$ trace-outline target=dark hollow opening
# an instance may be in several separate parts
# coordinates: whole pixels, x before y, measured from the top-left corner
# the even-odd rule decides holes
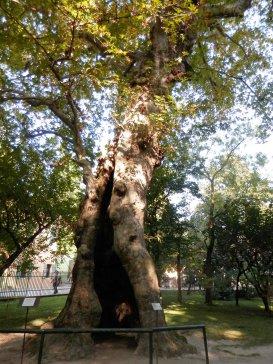
[[[99,228],[94,254],[95,267],[94,274],[94,286],[102,308],[101,320],[99,326],[104,328],[129,327],[136,327],[139,323],[139,317],[137,305],[132,286],[119,258],[115,252],[113,247],[114,233],[112,224],[107,211],[110,202],[113,186],[113,175],[112,175],[106,188],[102,203]]]

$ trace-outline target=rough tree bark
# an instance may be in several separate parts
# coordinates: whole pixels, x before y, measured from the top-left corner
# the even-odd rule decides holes
[[[152,177],[154,169],[160,164],[162,156],[156,134],[149,129],[149,111],[153,103],[149,94],[144,91],[140,95],[135,105],[127,115],[125,125],[134,125],[134,130],[126,129],[122,130],[120,135],[116,153],[112,195],[109,207],[109,216],[113,225],[114,235],[113,247],[127,273],[132,286],[137,306],[139,322],[141,327],[162,326],[166,325],[163,311],[159,311],[157,317],[152,307],[151,302],[160,302],[160,292],[154,264],[146,248],[144,237],[144,219],[146,204],[146,196]],[[164,355],[174,355],[184,352],[193,352],[194,348],[184,342],[180,342],[170,335],[163,334],[165,342],[165,346],[158,349]],[[142,335],[139,342],[137,352],[147,352],[147,338]],[[136,128],[137,120],[141,120],[141,128]],[[134,120],[134,123],[128,122]]]
[[[64,308],[54,323],[54,327],[74,327],[89,328],[99,326],[103,327],[134,326],[149,327],[158,325],[162,327],[166,325],[163,311],[159,311],[157,318],[150,303],[160,301],[160,292],[154,264],[146,248],[144,237],[144,219],[147,193],[154,169],[159,165],[162,158],[156,134],[149,132],[149,128],[143,129],[143,124],[148,117],[151,102],[144,90],[125,117],[134,120],[134,130],[126,129],[121,129],[111,160],[107,159],[103,161],[97,178],[90,181],[90,188],[82,206],[76,234],[77,256],[73,272],[73,282],[71,290]],[[89,335],[65,336],[64,343],[65,347],[61,354],[60,358],[70,358],[82,357],[92,353],[92,339]],[[195,348],[187,344],[184,338],[178,340],[173,334],[160,334],[165,343],[164,347],[159,347],[159,354],[168,356],[189,352],[195,352]],[[131,320],[119,323],[116,317],[116,306],[124,302],[128,303],[132,308]],[[137,352],[143,354],[148,352],[148,341],[146,335],[141,335],[138,345]],[[138,131],[135,126],[140,118],[142,122]],[[51,349],[56,359],[57,350]],[[52,338],[50,343],[51,347],[55,344]],[[125,125],[132,125],[127,119]]]
[[[60,328],[65,327],[84,328],[88,329],[99,326],[102,314],[102,306],[95,288],[95,252],[96,246],[101,238],[102,231],[105,227],[105,199],[109,193],[109,184],[111,187],[114,167],[114,157],[115,151],[113,147],[106,159],[102,159],[98,167],[98,171],[96,176],[91,176],[88,172],[84,179],[86,186],[86,195],[80,207],[80,213],[77,224],[75,234],[75,244],[77,248],[77,254],[75,263],[72,274],[72,286],[65,305],[63,309],[54,322],[54,328]],[[49,360],[64,359],[68,360],[85,357],[93,353],[93,338],[88,334],[70,334],[66,335],[58,336],[59,340],[57,342],[54,335],[48,335],[45,342],[45,354]]]

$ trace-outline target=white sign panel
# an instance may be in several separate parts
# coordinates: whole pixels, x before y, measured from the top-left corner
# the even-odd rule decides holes
[[[151,303],[154,311],[158,311],[162,310],[162,308],[160,304],[161,303]]]
[[[30,297],[28,298],[24,298],[23,302],[22,303],[22,307],[31,307],[35,306],[36,301],[36,297]]]

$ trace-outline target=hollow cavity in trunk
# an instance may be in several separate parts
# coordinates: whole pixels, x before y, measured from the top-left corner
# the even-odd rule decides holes
[[[94,282],[94,286],[102,308],[102,312],[99,326],[111,328],[114,327],[134,327],[139,325],[139,315],[136,301],[133,289],[127,274],[120,260],[113,247],[114,237],[114,233],[112,223],[109,217],[108,211],[113,187],[113,176],[111,176],[107,186],[102,200],[98,234],[95,246],[94,261],[95,259]]]

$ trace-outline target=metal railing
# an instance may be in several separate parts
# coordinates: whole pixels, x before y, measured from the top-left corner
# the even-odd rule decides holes
[[[206,329],[204,324],[200,324],[198,325],[172,326],[161,327],[141,328],[128,329],[128,328],[120,329],[122,328],[111,329],[113,328],[103,328],[81,329],[70,328],[48,329],[0,329],[0,333],[7,333],[36,334],[41,335],[38,355],[38,359],[37,363],[40,364],[42,363],[43,350],[45,335],[48,334],[76,334],[74,333],[82,334],[86,333],[90,334],[95,333],[130,333],[149,334],[149,364],[153,364],[154,355],[154,344],[153,335],[160,332],[173,331],[180,331],[197,330],[201,329],[203,334],[204,347],[205,351],[205,356],[206,364],[209,364],[208,346],[207,343]]]
[[[0,299],[16,298],[20,297],[41,296],[45,296],[53,294],[52,276],[34,275],[27,275],[23,277],[14,275],[9,275],[0,277]],[[67,274],[61,274],[61,282],[58,288],[58,292],[62,294],[68,294],[70,290],[71,286],[71,281],[67,278]]]

